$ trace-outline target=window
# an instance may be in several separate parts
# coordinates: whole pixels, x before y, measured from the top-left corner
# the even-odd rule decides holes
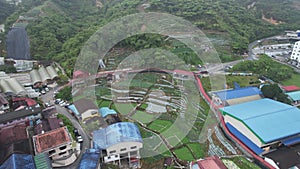
[[[55,153],[55,150],[51,150],[50,152],[49,150],[49,155],[51,155]]]
[[[66,154],[66,152],[63,152],[59,153],[60,156],[64,154]]]
[[[126,151],[126,148],[122,148],[122,149],[119,150],[121,151]]]
[[[112,150],[114,151],[110,151],[110,153],[116,153],[116,150]]]
[[[119,155],[115,155],[115,158],[119,157],[117,156]]]
[[[62,150],[66,149],[67,146],[58,147],[60,148],[58,149]]]
[[[136,149],[137,147],[138,146],[135,146],[131,147],[131,149]]]

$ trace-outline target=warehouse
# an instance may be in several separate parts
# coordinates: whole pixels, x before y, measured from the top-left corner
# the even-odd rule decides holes
[[[219,105],[228,106],[242,103],[250,101],[257,100],[261,99],[261,91],[256,87],[247,87],[243,88],[237,87],[238,88],[228,90],[224,90],[215,92],[213,92],[212,97],[213,102]]]
[[[279,102],[269,99],[262,99],[249,102],[231,106],[221,108],[221,111],[224,116],[224,120],[229,130],[246,145],[251,149],[257,154],[265,153],[272,149],[276,148],[280,145],[289,145],[296,144],[300,142],[300,111],[298,108]]]

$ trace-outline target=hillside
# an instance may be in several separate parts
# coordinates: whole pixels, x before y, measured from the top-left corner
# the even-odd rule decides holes
[[[298,20],[300,4],[295,0],[282,1],[276,0],[262,0],[258,1],[250,0],[224,0],[220,1],[194,0],[151,0],[147,1],[151,6],[144,11],[150,11],[165,12],[180,16],[190,21],[206,32],[210,32],[208,36],[219,38],[229,43],[223,47],[216,47],[223,61],[228,61],[239,54],[246,52],[248,43],[257,39],[277,34],[287,29],[296,30],[299,23],[299,18]],[[60,62],[66,68],[70,74],[83,43],[99,28],[110,21],[126,15],[139,12],[138,7],[146,1],[136,0],[101,0],[103,1],[87,0],[28,0],[23,2],[23,7],[6,19],[6,25],[12,25],[19,15],[36,19],[28,21],[28,25],[26,29],[30,38],[32,58],[36,59],[55,60]],[[132,38],[121,43],[123,47],[137,48],[134,45],[137,38]],[[150,36],[143,36],[145,43],[153,43]],[[279,24],[272,23],[278,21]],[[150,44],[144,46],[154,46]],[[288,10],[282,10],[283,7]]]

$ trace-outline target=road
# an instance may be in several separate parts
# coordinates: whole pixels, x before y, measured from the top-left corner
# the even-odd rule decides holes
[[[81,152],[78,157],[76,161],[72,164],[70,166],[62,167],[60,168],[63,169],[77,169],[78,165],[79,167],[80,160],[84,151],[87,149],[89,149],[91,144],[90,144],[91,142],[89,137],[84,131],[77,119],[68,112],[66,108],[56,105],[57,112],[64,115],[69,118],[75,128],[77,128],[80,134],[81,134],[84,141],[83,142],[81,145]]]
[[[79,165],[80,160],[82,156],[82,154],[85,150],[90,148],[91,146],[91,142],[89,137],[83,129],[77,119],[69,113],[67,109],[58,105],[55,105],[55,107],[58,113],[65,115],[72,123],[74,127],[78,129],[79,133],[81,134],[83,139],[83,143],[81,145],[81,151],[76,161],[72,164],[68,166],[62,167],[59,168],[63,169],[77,169],[77,168]],[[53,89],[52,89],[44,95],[43,95],[40,97],[43,102],[49,102],[53,103],[53,96],[55,88]],[[74,131],[69,131],[72,132]]]

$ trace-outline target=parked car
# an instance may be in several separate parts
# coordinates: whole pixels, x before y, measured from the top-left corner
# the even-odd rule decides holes
[[[79,133],[78,129],[76,127],[73,131],[76,138],[77,142],[82,143],[83,142],[83,138],[82,137]]]

